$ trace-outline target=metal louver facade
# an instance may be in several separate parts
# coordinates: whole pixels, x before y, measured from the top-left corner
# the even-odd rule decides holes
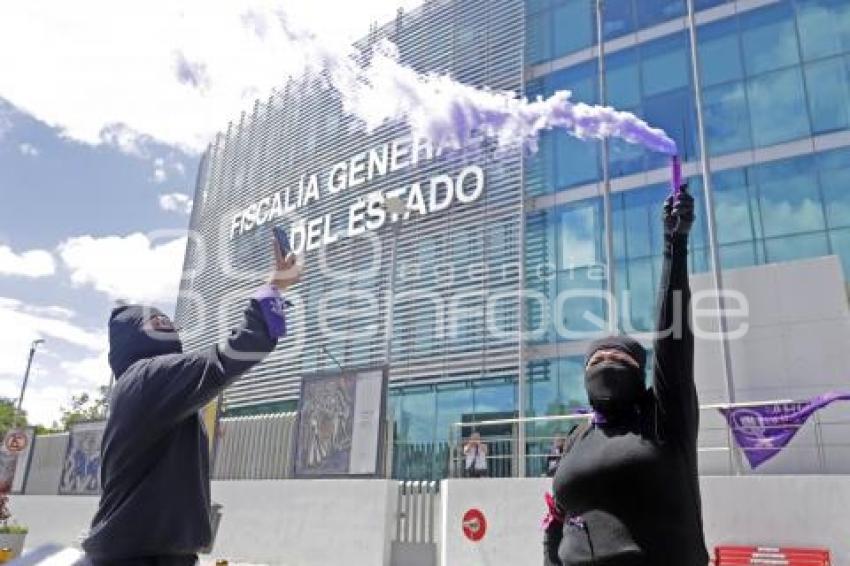
[[[267,359],[226,390],[225,408],[235,410],[298,399],[300,378],[339,364],[350,367],[384,363],[387,296],[393,275],[390,260],[395,238],[396,252],[390,375],[391,384],[441,382],[491,376],[517,377],[520,367],[518,290],[522,273],[522,155],[498,153],[485,145],[422,162],[331,196],[322,177],[335,164],[408,134],[403,124],[388,124],[368,134],[342,110],[338,94],[315,83],[289,83],[219,134],[204,156],[199,171],[176,319],[182,327],[186,349],[204,348],[221,339],[230,327],[238,323],[247,298],[270,269],[271,223],[231,239],[231,219],[246,206],[286,187],[297,187],[302,174],[320,173],[320,198],[296,212],[302,217],[317,218],[327,214],[347,222],[349,206],[360,196],[426,182],[441,173],[455,177],[466,165],[479,165],[485,173],[485,187],[480,199],[404,221],[398,229],[388,222],[369,237],[348,238],[306,255],[303,279],[289,294],[297,306],[288,313],[289,335]],[[523,89],[524,11],[522,0],[433,0],[374,31],[358,45],[365,49],[377,39],[388,38],[398,45],[402,61],[419,71],[446,72],[465,84],[515,91]],[[274,222],[285,226],[295,220],[286,216]]]

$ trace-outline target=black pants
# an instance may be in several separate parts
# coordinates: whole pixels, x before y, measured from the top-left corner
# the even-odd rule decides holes
[[[488,469],[481,469],[469,468],[464,471],[467,478],[480,478],[489,476]]]

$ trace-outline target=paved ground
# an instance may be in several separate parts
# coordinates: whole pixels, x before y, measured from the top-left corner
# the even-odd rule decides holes
[[[210,558],[202,557],[200,561],[200,566],[215,566],[216,560],[222,558]],[[228,561],[228,566],[268,566],[254,563],[240,562]]]

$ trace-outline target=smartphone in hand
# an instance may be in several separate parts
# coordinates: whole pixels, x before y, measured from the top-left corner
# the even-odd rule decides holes
[[[289,239],[285,229],[279,226],[275,226],[272,228],[275,239],[280,250],[283,258],[286,258],[292,251]],[[292,302],[288,300],[284,300],[284,304],[289,307],[293,306]]]
[[[290,243],[288,236],[286,232],[282,227],[278,226],[274,226],[273,231],[274,235],[283,257],[286,258],[292,251]]]

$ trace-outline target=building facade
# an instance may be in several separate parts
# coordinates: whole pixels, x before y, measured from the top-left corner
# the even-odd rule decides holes
[[[289,335],[269,359],[228,389],[224,404],[227,414],[255,414],[296,408],[301,378],[323,369],[390,364],[389,412],[394,423],[393,474],[400,478],[438,478],[446,475],[457,422],[562,414],[584,404],[583,355],[591,333],[611,323],[632,334],[651,330],[661,251],[660,208],[668,190],[666,159],[622,142],[583,142],[560,132],[545,132],[536,153],[496,151],[485,143],[437,156],[395,124],[365,134],[342,110],[338,95],[313,83],[292,83],[254,106],[212,143],[200,168],[177,315],[188,348],[209,345],[237,320],[245,298],[268,269],[271,224],[321,226],[323,243],[306,253],[306,277],[292,292]],[[447,72],[464,83],[543,96],[568,88],[576,100],[630,110],[676,139],[699,211],[691,239],[690,269],[710,287],[745,271],[751,279],[767,275],[772,266],[832,255],[842,292],[837,324],[847,332],[845,275],[850,269],[850,5],[844,0],[602,0],[432,0],[369,34],[360,47],[386,36],[398,45],[402,61],[421,71]],[[472,194],[480,178],[481,193],[395,222],[385,221],[358,238],[333,238],[351,229],[351,209],[376,191],[421,188],[426,201],[447,179]],[[807,394],[838,383],[834,377],[812,378],[790,393],[773,391],[734,344],[715,354],[724,358],[701,390],[703,401],[722,402],[735,393],[738,399],[759,400]],[[297,193],[306,203],[272,221],[275,194],[284,202]],[[335,165],[343,163],[348,175],[344,190],[333,191]],[[522,434],[540,439],[561,431],[529,425]],[[799,284],[789,290],[802,296],[818,287]],[[314,173],[319,197],[305,200]],[[539,474],[540,459],[531,458],[526,473]],[[517,438],[517,428],[492,433]],[[602,294],[617,296],[615,311]],[[544,449],[529,442],[525,452]],[[362,178],[351,172],[363,163]]]

